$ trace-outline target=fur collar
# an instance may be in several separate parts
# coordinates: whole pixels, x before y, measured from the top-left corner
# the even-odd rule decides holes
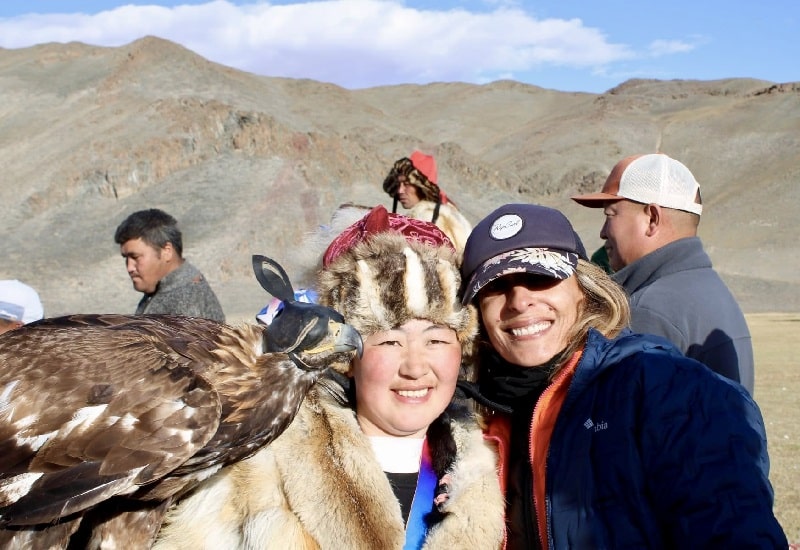
[[[388,480],[375,459],[368,440],[359,429],[354,412],[343,406],[328,394],[314,389],[309,393],[293,423],[281,437],[249,459],[223,471],[176,507],[169,515],[169,523],[162,531],[157,549],[203,547],[211,541],[220,548],[349,548],[353,549],[402,548],[405,536],[400,508]],[[449,476],[448,501],[441,507],[441,520],[430,530],[423,549],[482,548],[500,548],[504,534],[503,498],[497,477],[495,451],[484,440],[473,419],[467,415],[447,422],[455,452],[447,472]]]

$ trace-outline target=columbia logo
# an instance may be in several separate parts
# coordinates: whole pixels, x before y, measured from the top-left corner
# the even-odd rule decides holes
[[[602,421],[595,423],[592,419],[588,418],[582,425],[588,430],[593,429],[594,432],[605,430],[609,427],[606,421]]]

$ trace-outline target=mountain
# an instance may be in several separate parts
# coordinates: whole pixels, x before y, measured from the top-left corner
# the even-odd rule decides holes
[[[392,205],[380,186],[393,161],[419,149],[436,156],[441,186],[473,223],[506,202],[538,202],[563,209],[591,250],[600,244],[601,211],[579,207],[568,199],[572,194],[599,189],[612,166],[626,155],[660,150],[686,163],[700,182],[705,206],[700,232],[714,263],[747,312],[800,311],[796,209],[800,201],[800,83],[775,83],[750,79],[703,81],[630,80],[602,94],[558,92],[509,80],[487,84],[441,83],[348,90],[328,83],[260,76],[215,64],[172,42],[148,37],[114,49],[76,43],[40,45],[22,49],[0,49],[0,202],[3,206],[0,278],[18,278],[39,289],[48,316],[77,312],[133,312],[140,295],[132,289],[112,234],[129,212],[156,206],[176,216],[184,234],[184,255],[207,275],[231,321],[248,320],[269,300],[253,277],[250,256],[255,252],[276,258],[297,278],[309,264],[308,235],[327,223],[337,206],[346,202]]]

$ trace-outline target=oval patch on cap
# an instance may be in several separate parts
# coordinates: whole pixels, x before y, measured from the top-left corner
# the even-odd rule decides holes
[[[504,240],[513,237],[521,231],[523,224],[522,218],[516,214],[505,214],[495,220],[490,229],[490,236],[495,239],[500,240]]]

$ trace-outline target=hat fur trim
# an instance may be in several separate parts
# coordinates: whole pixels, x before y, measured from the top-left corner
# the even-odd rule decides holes
[[[431,181],[418,169],[414,165],[410,159],[406,157],[396,161],[383,183],[383,190],[392,197],[395,197],[399,188],[398,177],[402,175],[407,177],[410,184],[415,186],[420,192],[420,199],[435,202],[441,201],[439,185]]]
[[[399,233],[386,232],[376,234],[343,253],[318,274],[319,302],[338,310],[350,324],[365,336],[379,331],[395,329],[411,319],[426,319],[451,328],[455,331],[464,351],[471,351],[472,342],[477,331],[477,314],[473,305],[461,306],[459,298],[460,276],[456,262],[456,252],[446,247],[435,247],[409,240]]]

